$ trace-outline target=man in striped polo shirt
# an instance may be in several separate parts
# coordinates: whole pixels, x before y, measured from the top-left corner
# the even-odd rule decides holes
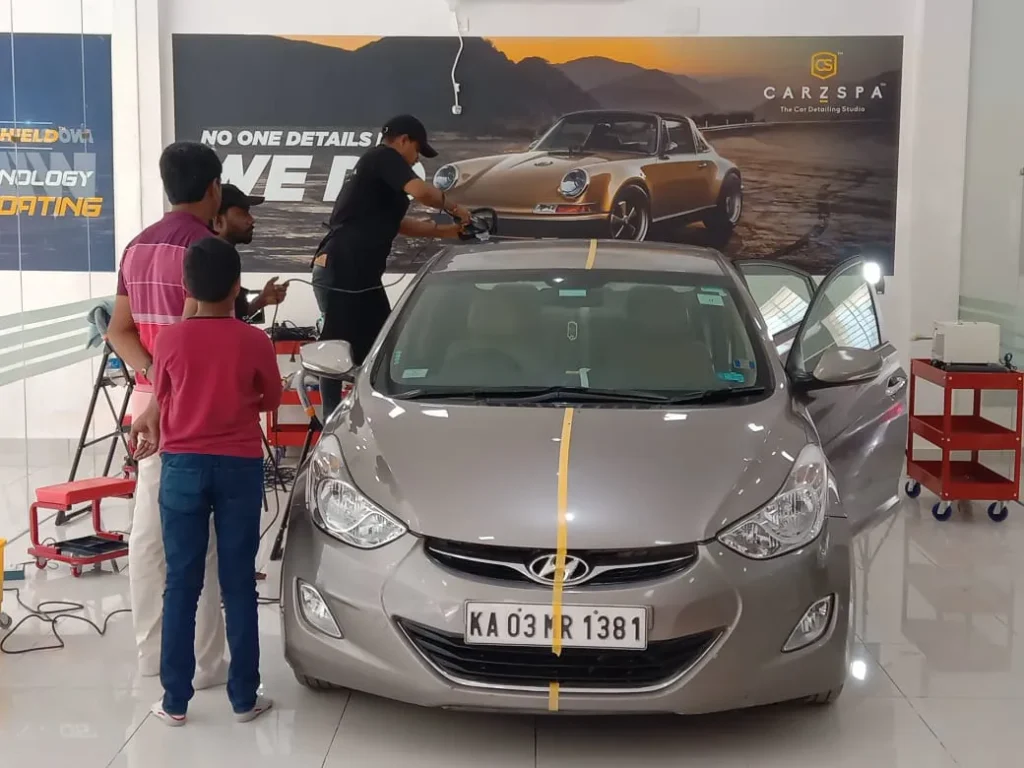
[[[197,143],[181,142],[168,146],[160,157],[160,174],[172,209],[159,221],[144,230],[127,247],[120,265],[115,306],[108,330],[108,340],[119,356],[136,372],[137,386],[130,405],[133,418],[140,417],[152,398],[153,389],[148,377],[155,341],[160,331],[194,310],[194,302],[187,298],[183,280],[184,255],[191,244],[211,236],[210,224],[220,209],[222,164],[213,149]],[[141,675],[149,677],[160,674],[162,612],[166,570],[159,504],[160,458],[158,454],[139,461],[129,555],[129,573],[133,616]],[[197,616],[195,689],[207,688],[226,682],[225,631],[217,572],[216,549],[212,530],[205,579]]]

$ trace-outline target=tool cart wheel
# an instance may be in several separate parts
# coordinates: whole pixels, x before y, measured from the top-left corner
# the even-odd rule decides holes
[[[4,613],[0,613],[0,630],[6,630],[10,628],[12,624],[12,621],[11,617]]]
[[[35,563],[37,569],[44,569],[48,566],[48,561],[44,558],[38,558],[37,556]]]
[[[80,578],[82,575],[82,571],[81,567],[77,566],[73,566],[71,570],[72,576],[75,578]]]
[[[908,480],[905,484],[904,489],[908,498],[915,499],[919,497],[921,492],[921,484],[913,480]]]
[[[935,519],[943,522],[951,519],[953,512],[953,505],[948,502],[936,502],[932,508],[932,514]]]
[[[1000,502],[994,502],[988,506],[987,512],[992,521],[997,522],[1003,522],[1008,518],[1009,512],[1007,505]]]

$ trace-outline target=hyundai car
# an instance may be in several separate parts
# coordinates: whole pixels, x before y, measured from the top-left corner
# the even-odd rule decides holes
[[[545,713],[704,713],[796,700],[825,704],[838,697],[846,677],[851,635],[852,530],[896,504],[907,426],[905,373],[882,329],[875,294],[859,259],[840,266],[820,283],[794,270],[730,263],[716,251],[675,246],[586,240],[491,244],[444,251],[429,261],[404,293],[366,360],[355,370],[346,342],[318,342],[302,349],[303,365],[316,375],[350,379],[352,389],[329,419],[293,490],[281,579],[284,650],[299,681],[316,689],[347,688],[427,707]]]

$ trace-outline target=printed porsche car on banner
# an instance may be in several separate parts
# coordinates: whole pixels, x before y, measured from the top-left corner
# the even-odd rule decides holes
[[[645,241],[652,224],[681,219],[701,220],[711,234],[727,238],[738,222],[742,208],[742,183],[739,168],[715,152],[688,117],[640,112],[587,111],[563,116],[525,152],[491,156],[445,165],[434,174],[434,182],[452,200],[470,208],[487,207],[495,209],[501,224],[501,234],[531,237],[595,237]]]
[[[176,34],[174,41],[176,138],[198,140],[215,147],[225,161],[225,180],[268,198],[258,212],[256,241],[243,255],[248,271],[306,271],[337,195],[362,152],[379,141],[379,126],[394,113],[411,112],[423,119],[441,156],[415,168],[465,206],[495,208],[501,238],[589,237],[711,246],[736,259],[774,259],[820,275],[849,257],[865,255],[893,270],[903,41],[901,37],[798,38],[467,38],[456,72],[463,112],[454,116],[451,71],[460,42],[446,38],[284,37]],[[415,271],[439,249],[437,242],[399,237],[392,252],[391,271]],[[435,215],[413,207],[413,215]]]

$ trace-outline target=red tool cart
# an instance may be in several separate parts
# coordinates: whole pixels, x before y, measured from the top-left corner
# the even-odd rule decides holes
[[[1008,517],[1007,501],[1016,501],[1019,495],[1022,425],[1024,410],[1024,373],[1015,370],[967,371],[942,369],[923,359],[912,360],[909,400],[910,414],[906,453],[908,481],[905,487],[908,497],[917,498],[923,485],[941,499],[933,506],[932,515],[942,522],[952,517],[954,501],[991,500],[987,513],[993,521],[1002,522]],[[1002,426],[982,416],[982,393],[987,390],[1016,391],[1015,430]],[[941,414],[923,415],[916,412],[916,389],[919,378],[943,389],[943,410]],[[1012,480],[982,465],[978,454],[988,451],[1013,452]],[[914,458],[914,436],[919,436],[941,450],[941,460],[921,461]],[[957,389],[973,392],[973,408],[971,414],[953,414],[953,397]],[[952,452],[969,452],[970,460],[952,459]]]
[[[266,434],[269,444],[277,448],[300,447],[304,445],[309,427],[309,422],[308,418],[300,423],[290,422],[282,422],[277,412],[267,414],[267,429]],[[278,341],[274,343],[276,354],[281,357],[289,357],[292,362],[296,362],[302,346],[309,341]],[[297,392],[289,387],[283,394],[281,406],[299,406],[300,402]],[[308,393],[312,405],[316,406],[322,404],[319,390],[313,390]],[[316,433],[314,440],[320,436]]]

